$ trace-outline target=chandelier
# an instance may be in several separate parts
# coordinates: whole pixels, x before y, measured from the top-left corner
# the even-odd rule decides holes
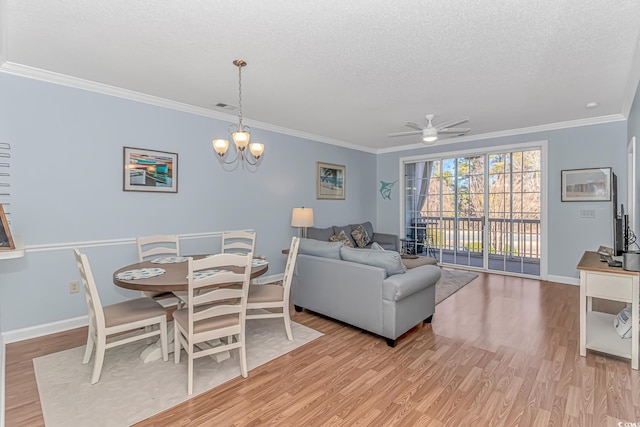
[[[248,64],[243,60],[234,60],[233,64],[238,67],[239,85],[239,113],[238,117],[239,121],[238,125],[233,124],[229,125],[229,133],[234,143],[236,151],[236,157],[232,160],[222,162],[225,164],[231,164],[240,161],[244,161],[253,166],[257,164],[264,151],[264,144],[256,142],[250,142],[250,127],[243,125],[242,108],[242,89],[241,70]],[[212,144],[215,151],[222,160],[229,149],[229,141],[226,139],[213,139]]]

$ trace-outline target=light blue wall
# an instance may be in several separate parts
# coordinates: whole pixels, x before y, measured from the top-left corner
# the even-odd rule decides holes
[[[408,156],[455,151],[548,140],[548,194],[549,242],[548,275],[577,278],[579,274],[575,268],[580,258],[585,250],[595,250],[600,245],[612,245],[613,236],[612,225],[612,203],[596,202],[588,203],[560,202],[560,180],[561,170],[570,169],[611,166],[618,179],[618,203],[625,203],[626,191],[626,181],[627,123],[623,121],[611,123],[474,141],[457,144],[450,144],[379,155],[377,159],[378,180],[392,181],[399,178],[399,158]],[[403,189],[399,182],[394,188],[391,202],[378,196],[378,229],[400,234],[398,218],[400,214],[399,193]],[[596,218],[592,219],[579,218],[579,212],[584,209],[592,209],[596,211]]]
[[[0,73],[0,140],[12,144],[13,233],[22,237],[29,251],[24,258],[0,262],[0,331],[8,331],[73,318],[87,313],[82,294],[68,294],[68,282],[79,278],[70,249],[57,246],[90,244],[84,250],[89,256],[104,304],[116,302],[136,294],[111,285],[112,271],[136,260],[134,244],[104,245],[106,241],[159,233],[205,233],[250,227],[258,232],[257,253],[265,254],[270,261],[269,275],[283,272],[285,259],[280,252],[297,231],[289,226],[292,207],[301,206],[314,207],[316,227],[371,220],[379,231],[399,233],[399,194],[401,182],[395,183],[390,200],[381,199],[378,182],[399,180],[399,158],[414,155],[547,140],[549,178],[549,276],[578,277],[575,267],[583,251],[612,241],[610,203],[561,203],[559,179],[562,169],[611,166],[619,177],[619,194],[626,195],[626,132],[639,134],[640,120],[637,100],[628,123],[622,122],[484,140],[378,155],[347,149],[254,128],[252,137],[267,144],[263,163],[255,174],[244,170],[223,172],[210,146],[211,138],[227,133],[227,122],[85,91]],[[173,194],[122,192],[122,146],[164,150],[179,153],[179,193]],[[316,160],[346,165],[346,201],[319,201],[315,199],[315,176]],[[214,250],[220,242],[212,239],[183,239],[182,252],[193,253]],[[579,219],[580,209],[596,209],[596,219]]]
[[[290,227],[291,209],[297,206],[314,207],[316,226],[357,222],[366,219],[376,222],[375,173],[375,155],[254,128],[252,137],[265,143],[266,150],[262,164],[254,174],[244,170],[223,172],[211,147],[211,138],[227,134],[227,122],[86,91],[0,73],[0,141],[10,143],[12,148],[12,233],[22,237],[29,250],[24,258],[0,261],[0,324],[3,332],[86,315],[82,293],[69,295],[68,282],[80,278],[70,248],[56,250],[56,246],[72,243],[79,245],[160,233],[185,234],[251,228],[257,231],[257,252],[266,255],[270,263],[268,275],[282,273],[286,259],[281,253],[297,230]],[[179,190],[177,194],[122,192],[123,145],[179,153]],[[119,267],[136,261],[137,255],[134,244],[107,246],[101,244],[84,249],[90,259],[104,304],[116,302],[136,294],[115,287],[111,282],[111,273]],[[320,201],[315,198],[316,160],[346,165],[346,201]],[[180,242],[184,253],[218,250],[219,240],[196,239]],[[52,245],[39,252],[38,245]]]
[[[634,135],[636,138],[636,143],[640,146],[640,84],[638,86],[634,100],[628,119],[628,138],[631,139]]]

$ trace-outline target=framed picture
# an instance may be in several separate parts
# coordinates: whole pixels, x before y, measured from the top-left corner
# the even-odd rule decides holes
[[[11,250],[15,249],[15,245],[10,231],[4,210],[0,203],[0,250]]]
[[[611,201],[611,167],[607,168],[577,169],[561,171],[561,199],[563,202],[582,201]]]
[[[177,193],[178,185],[178,154],[166,152],[144,149],[128,147],[124,147],[123,188],[124,191],[163,192]]]
[[[317,199],[326,199],[345,200],[346,179],[345,177],[346,169],[344,165],[331,164],[327,163],[317,162],[317,184],[316,195]]]

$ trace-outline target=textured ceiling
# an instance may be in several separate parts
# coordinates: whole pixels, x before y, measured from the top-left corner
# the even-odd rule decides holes
[[[557,0],[517,1],[475,0],[339,1],[279,0],[177,1],[0,0],[2,70],[46,79],[52,73],[103,84],[214,111],[226,112],[213,107],[219,102],[237,105],[237,70],[231,62],[240,57],[249,63],[243,71],[243,113],[249,124],[264,123],[322,137],[326,140],[381,151],[420,143],[420,136],[389,138],[387,133],[407,131],[404,121],[423,123],[425,114],[436,114],[435,124],[468,115],[471,137],[547,125],[619,119],[627,114],[639,77],[640,0]],[[585,109],[586,102],[598,101],[598,109]]]

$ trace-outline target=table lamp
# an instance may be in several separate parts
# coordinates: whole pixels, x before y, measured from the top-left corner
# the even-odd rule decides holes
[[[299,236],[303,238],[307,238],[307,227],[310,227],[314,225],[313,216],[313,208],[308,208],[303,207],[299,208],[293,208],[291,223],[291,227],[299,227]]]

